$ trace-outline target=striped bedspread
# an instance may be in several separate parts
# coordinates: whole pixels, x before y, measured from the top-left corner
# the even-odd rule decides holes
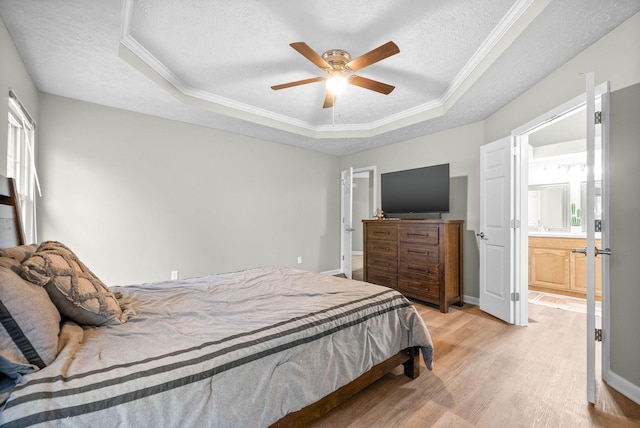
[[[126,324],[84,329],[72,323],[64,324],[60,338],[61,350],[54,363],[42,370],[24,377],[0,410],[0,427],[45,426],[84,427],[163,426],[261,427],[270,425],[284,416],[320,399],[407,346],[420,346],[427,366],[431,368],[432,342],[422,319],[403,296],[389,288],[281,267],[269,267],[199,278],[116,288],[139,314]]]

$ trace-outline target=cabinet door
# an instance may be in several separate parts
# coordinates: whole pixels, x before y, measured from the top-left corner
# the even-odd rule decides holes
[[[571,270],[571,290],[582,293],[586,295],[587,289],[586,268],[587,270],[587,257],[581,254],[571,254],[572,269]],[[595,260],[595,289],[597,297],[601,295],[601,261],[600,257],[596,257]]]
[[[529,265],[530,285],[533,286],[559,289],[570,290],[571,279],[570,270],[570,265],[571,251],[562,249],[536,248],[529,248]]]

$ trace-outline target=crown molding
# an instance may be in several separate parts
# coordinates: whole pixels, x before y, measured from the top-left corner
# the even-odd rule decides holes
[[[518,0],[460,71],[439,98],[393,115],[368,123],[350,124],[316,125],[204,91],[187,86],[175,73],[159,60],[131,35],[133,0],[123,0],[122,23],[119,56],[182,102],[228,116],[313,138],[353,138],[370,137],[435,118],[444,115],[471,87],[546,6],[550,0]]]

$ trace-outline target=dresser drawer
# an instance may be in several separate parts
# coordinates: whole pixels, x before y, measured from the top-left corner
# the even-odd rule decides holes
[[[398,280],[398,289],[402,292],[406,292],[415,296],[425,298],[438,299],[440,292],[439,284],[437,280],[431,280],[416,276],[401,275]]]
[[[429,261],[433,263],[438,263],[439,249],[437,246],[429,246],[412,244],[400,243],[399,254],[400,259],[407,260],[419,260],[425,263]]]
[[[396,260],[398,251],[396,242],[387,241],[375,239],[367,240],[367,247],[366,249],[370,257],[375,255],[388,257]]]
[[[368,225],[366,229],[366,236],[368,240],[372,239],[379,240],[383,240],[395,242],[397,241],[398,232],[397,225],[393,224],[382,224],[383,221],[381,219],[381,224]]]
[[[413,243],[423,245],[438,245],[439,240],[438,237],[439,230],[438,226],[426,225],[401,225],[398,232],[400,242]]]
[[[439,271],[438,264],[429,262],[425,263],[413,260],[402,260],[402,258],[399,262],[399,272],[406,275],[413,276],[417,278],[423,278],[426,280],[438,282],[439,278]]]
[[[393,274],[397,273],[397,259],[383,255],[377,255],[374,253],[370,253],[367,258],[367,268],[387,272]]]
[[[379,285],[381,285],[396,289],[398,288],[397,275],[395,274],[375,269],[368,269],[367,282]]]

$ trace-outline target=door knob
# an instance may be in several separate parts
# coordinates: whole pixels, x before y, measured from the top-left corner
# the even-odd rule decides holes
[[[475,235],[479,237],[480,237],[481,240],[488,240],[488,238],[486,238],[484,232],[482,232]]]
[[[606,248],[602,250],[601,250],[596,247],[595,248],[595,255],[611,255],[612,253],[610,248]],[[586,248],[578,249],[574,248],[573,250],[572,248],[572,253],[581,253],[585,255],[586,257],[587,250]]]
[[[346,228],[345,230],[348,232],[352,232],[356,230],[353,228]]]

